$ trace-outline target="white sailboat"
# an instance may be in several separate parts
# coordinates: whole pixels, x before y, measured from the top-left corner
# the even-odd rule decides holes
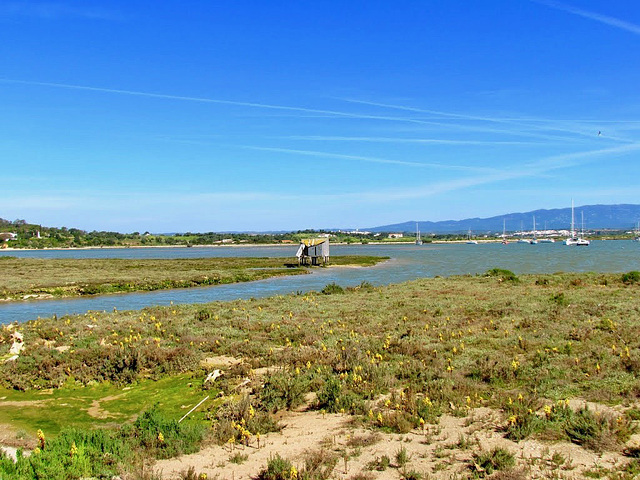
[[[505,245],[509,243],[506,236],[506,219],[503,219],[503,226],[502,241],[501,243]]]
[[[517,242],[518,243],[523,243],[528,244],[529,242],[530,241],[524,238],[523,224],[521,220],[521,222],[520,237]]]
[[[476,244],[477,246],[478,242],[476,240],[472,239],[471,232],[470,228],[468,231],[468,241],[467,239],[466,244]]]
[[[570,246],[586,246],[590,245],[590,241],[585,239],[580,236],[578,236],[575,230],[574,208],[574,204],[572,199],[572,208],[571,229],[571,233],[570,237],[565,240],[564,244]]]
[[[537,236],[536,233],[536,229],[535,216],[533,216],[533,238],[528,242],[531,244],[538,244]]]
[[[584,238],[584,218],[583,211],[581,211],[581,234],[578,240],[577,246],[588,246],[590,245],[590,241]]]
[[[539,243],[554,243],[554,239],[549,237],[544,237],[539,240]],[[545,234],[548,234],[548,231],[546,221],[545,222],[545,226],[544,230]]]
[[[640,222],[638,222],[634,234],[634,239],[632,239],[636,242],[640,242]]]
[[[422,245],[423,243],[421,239],[418,222],[416,222],[416,228],[417,234],[415,244],[418,245]]]

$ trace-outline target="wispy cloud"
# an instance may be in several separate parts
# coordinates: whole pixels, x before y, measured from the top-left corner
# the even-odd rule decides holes
[[[289,136],[271,137],[274,138],[296,140],[325,141],[348,142],[394,143],[421,144],[452,145],[494,146],[523,145],[531,145],[535,142],[515,141],[493,141],[471,140],[461,140],[422,138],[383,137],[356,137],[334,136],[315,136],[311,135],[305,136],[294,136]]]
[[[369,190],[353,190],[332,193],[314,192],[297,193],[293,192],[249,191],[187,192],[175,191],[159,193],[147,192],[96,192],[91,190],[74,192],[67,194],[48,192],[30,194],[23,191],[8,191],[3,201],[6,207],[28,206],[33,209],[57,210],[74,208],[86,211],[98,209],[112,211],[125,210],[134,205],[140,209],[170,205],[172,209],[189,209],[198,205],[232,205],[236,207],[243,205],[254,207],[256,203],[273,202],[302,202],[323,200],[340,206],[342,201],[354,204],[366,202],[373,203],[428,198],[456,191],[463,191],[468,188],[508,181],[520,178],[538,176],[560,169],[567,168],[593,160],[625,155],[640,150],[640,143],[636,144],[546,157],[505,170],[487,170],[478,174],[414,186]],[[307,152],[311,155],[324,155],[324,152]]]
[[[531,0],[534,2],[540,4],[559,10],[589,19],[617,28],[628,31],[637,35],[640,35],[640,26],[617,18],[582,9],[558,2],[549,0]],[[606,5],[606,2],[602,4]]]
[[[374,206],[400,204],[407,201],[437,199],[455,193],[460,194],[494,184],[513,186],[513,180],[523,177],[538,176],[579,163],[626,154],[640,149],[640,144],[606,149],[587,151],[544,158],[524,165],[516,164],[511,170],[486,172],[407,187],[395,187],[358,190],[354,188],[335,192],[305,190],[301,192],[280,189],[275,191],[248,189],[240,189],[225,191],[186,191],[178,189],[142,192],[133,190],[116,192],[106,189],[76,189],[63,193],[55,189],[10,189],[3,194],[3,208],[9,218],[30,218],[43,223],[63,225],[69,220],[69,211],[74,213],[74,227],[129,231],[151,229],[155,231],[197,231],[204,224],[216,225],[219,231],[230,229],[278,229],[289,230],[301,227],[292,223],[292,218],[304,217],[309,205],[321,203],[334,212],[345,212],[343,221],[349,222]],[[637,192],[630,187],[623,194],[631,200]],[[112,220],[96,219],[96,212],[100,212]],[[617,188],[611,193],[620,194]],[[594,192],[600,196],[604,192]]]
[[[540,176],[555,170],[571,167],[589,160],[600,158],[626,154],[640,150],[640,143],[631,145],[579,152],[569,154],[546,157],[523,165],[519,165],[514,168],[493,173],[446,180],[410,188],[392,189],[381,189],[371,192],[359,192],[355,194],[355,198],[372,202],[376,202],[383,198],[387,200],[401,200],[422,199],[479,186],[503,182],[526,177]]]
[[[124,17],[117,11],[85,4],[78,6],[60,2],[24,2],[7,2],[0,5],[0,16],[15,16],[32,17],[46,19],[55,19],[73,17],[102,20],[120,20]]]

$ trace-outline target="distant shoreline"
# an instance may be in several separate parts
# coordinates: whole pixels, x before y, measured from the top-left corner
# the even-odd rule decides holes
[[[115,246],[97,246],[75,247],[55,247],[33,248],[21,248],[9,247],[0,249],[0,252],[7,251],[64,251],[87,250],[122,249],[156,249],[179,248],[223,248],[227,247],[236,248],[285,247],[298,247],[298,243],[285,244],[277,243],[270,243],[268,244],[213,244],[193,245],[189,246],[185,245],[139,245],[125,246],[121,245]],[[352,242],[354,243],[339,242],[331,243],[332,246],[365,246],[370,245],[401,246],[414,245],[416,241],[407,241],[405,242],[372,242],[364,243]],[[457,244],[466,243],[468,240],[434,240],[436,241],[424,242],[424,245],[435,244]],[[499,243],[502,239],[477,239],[478,243]]]
[[[117,249],[157,249],[180,248],[249,248],[272,247],[298,247],[298,243],[283,244],[279,243],[270,243],[266,244],[222,244],[184,245],[137,245],[125,246],[121,245],[113,246],[60,247],[28,248],[18,248],[12,247],[0,248],[0,252],[9,251],[71,251]],[[365,246],[369,245],[398,246],[402,246],[415,245],[415,240],[402,242],[369,242],[365,243],[351,242],[353,243],[339,242],[331,243],[332,246]],[[431,245],[462,244],[466,244],[468,240],[463,239],[459,240],[441,240],[425,241],[423,246]],[[502,243],[502,238],[490,239],[482,239],[476,238],[475,240],[480,244],[497,243]],[[517,243],[518,238],[508,239],[508,243]],[[564,241],[563,237],[558,237],[553,240],[560,242]],[[611,238],[602,238],[601,241],[606,240],[618,240]]]

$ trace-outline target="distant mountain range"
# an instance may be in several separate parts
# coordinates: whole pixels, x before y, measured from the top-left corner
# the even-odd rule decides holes
[[[502,232],[504,219],[508,233],[521,230],[531,231],[533,227],[533,218],[535,215],[537,230],[550,229],[557,230],[564,229],[568,230],[571,225],[571,207],[562,209],[538,210],[521,213],[512,213],[486,218],[472,218],[461,220],[452,220],[435,222],[427,221],[412,221],[363,229],[374,232],[415,232],[417,222],[422,234],[437,233],[455,233],[466,232],[470,229],[476,234],[483,233]],[[612,229],[633,230],[640,218],[640,205],[628,204],[616,205],[590,205],[575,207],[575,215],[576,229],[581,227],[581,214],[583,214],[585,230]]]

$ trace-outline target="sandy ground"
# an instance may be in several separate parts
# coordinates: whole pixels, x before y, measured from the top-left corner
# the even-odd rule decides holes
[[[443,416],[439,424],[405,434],[385,434],[354,427],[349,415],[323,414],[316,412],[289,412],[281,419],[282,431],[264,436],[259,449],[254,441],[249,447],[209,446],[198,453],[156,462],[155,469],[165,479],[177,479],[192,466],[197,474],[205,473],[208,478],[238,480],[254,478],[276,454],[291,461],[300,470],[305,466],[305,458],[312,452],[320,450],[336,455],[339,459],[330,478],[336,479],[359,478],[382,479],[398,479],[412,471],[420,473],[423,479],[466,478],[473,470],[473,454],[490,450],[497,446],[507,449],[516,456],[517,462],[513,479],[544,478],[583,479],[585,470],[601,467],[609,469],[619,467],[629,460],[618,453],[599,454],[567,442],[550,443],[533,440],[514,442],[505,439],[499,429],[504,423],[503,414],[486,408],[477,408],[466,418]],[[367,465],[385,455],[391,459],[391,465],[383,471],[371,470]],[[409,459],[404,469],[396,463],[396,455],[404,447]],[[246,460],[239,464],[230,461],[237,454],[246,455]]]
[[[438,424],[404,434],[387,434],[358,427],[354,418],[348,415],[328,414],[303,409],[283,413],[278,418],[282,431],[262,436],[259,446],[254,436],[249,446],[209,445],[197,453],[157,462],[152,468],[165,480],[175,480],[192,467],[197,474],[205,473],[208,479],[239,480],[255,478],[258,474],[276,454],[291,461],[300,471],[304,468],[306,459],[318,452],[334,456],[338,461],[331,475],[332,479],[392,479],[397,480],[412,472],[418,472],[424,479],[462,479],[470,477],[474,468],[473,455],[499,447],[509,450],[516,458],[515,472],[503,480],[532,479],[586,479],[585,471],[601,468],[614,471],[622,468],[630,459],[616,452],[596,453],[571,443],[530,440],[515,442],[505,439],[502,429],[507,421],[502,412],[483,407],[470,410],[466,417],[442,416]],[[26,437],[13,430],[10,425],[1,425],[0,430],[0,447],[11,456],[15,455],[15,447],[32,447]],[[90,406],[89,413],[99,419],[110,415],[102,407],[100,403],[117,397],[106,397]],[[607,414],[620,414],[618,408],[588,402],[590,410]],[[390,459],[390,466],[382,471],[369,466],[384,456]],[[207,360],[218,365],[231,365],[236,361],[231,357],[216,357]],[[396,458],[401,449],[406,449],[408,460],[405,466],[399,465]],[[640,433],[627,442],[629,446],[640,447]],[[577,409],[587,404],[582,400],[571,400],[570,407]],[[22,403],[0,399],[0,407]],[[47,401],[32,401],[24,404],[44,406]],[[236,456],[241,462],[232,461]]]

